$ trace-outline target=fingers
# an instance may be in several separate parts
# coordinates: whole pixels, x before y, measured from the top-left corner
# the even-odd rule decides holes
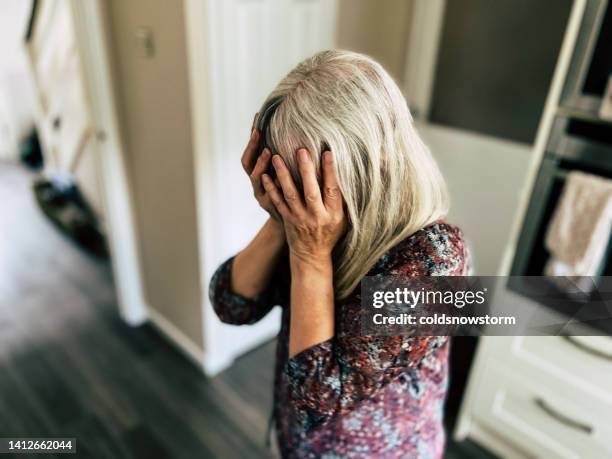
[[[260,135],[257,129],[253,129],[251,132],[251,136],[242,156],[241,161],[244,170],[250,175],[253,169],[254,164],[256,159],[259,143],[259,139]]]
[[[269,149],[265,148],[262,153],[257,160],[253,169],[250,175],[250,179],[252,184],[255,195],[257,198],[263,194],[263,190],[261,182],[261,176],[265,173],[269,166],[271,157],[271,153]]]
[[[330,150],[323,153],[323,163],[322,168],[323,174],[323,200],[325,207],[334,210],[338,210],[342,209],[342,198],[339,186],[339,183],[335,167],[333,154]]]
[[[302,203],[301,197],[294,183],[290,173],[281,157],[278,155],[274,155],[272,160],[278,179],[279,180],[285,201],[289,207],[297,216],[304,213],[304,207]]]
[[[262,183],[266,192],[270,198],[277,211],[281,216],[283,220],[287,220],[291,216],[291,211],[287,205],[279,188],[273,182],[269,175],[263,173],[262,178]]]
[[[319,184],[316,177],[315,168],[308,150],[304,149],[301,149],[297,151],[300,174],[302,178],[304,193],[304,197],[307,208],[308,208],[315,212],[322,211],[324,210]]]

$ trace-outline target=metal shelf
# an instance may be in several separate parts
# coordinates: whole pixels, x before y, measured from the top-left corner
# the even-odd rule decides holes
[[[557,110],[557,115],[565,117],[594,123],[604,125],[612,126],[612,119],[608,119],[602,118],[597,113],[593,111],[579,110],[574,108],[563,106],[559,106]]]

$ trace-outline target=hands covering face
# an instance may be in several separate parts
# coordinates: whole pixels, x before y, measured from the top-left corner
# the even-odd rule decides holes
[[[329,151],[323,152],[322,165],[323,186],[321,190],[317,181],[314,164],[310,154],[305,148],[297,151],[300,174],[304,188],[303,196],[299,192],[287,167],[279,155],[274,155],[272,160],[279,184],[278,186],[267,173],[262,175],[262,183],[276,210],[282,219],[291,255],[302,261],[316,260],[330,256],[334,247],[344,232],[345,222],[343,202],[334,165],[333,153]]]
[[[305,261],[329,256],[345,230],[345,217],[342,199],[332,151],[325,151],[322,156],[322,171],[323,183],[321,188],[317,180],[315,168],[310,152],[303,148],[297,151],[299,169],[303,185],[303,195],[297,188],[289,170],[280,155],[275,155],[266,147],[257,158],[260,134],[254,127],[251,137],[242,157],[242,165],[250,178],[255,197],[262,208],[278,221],[284,224],[285,232],[291,255]],[[278,180],[273,180],[267,172],[271,161]]]

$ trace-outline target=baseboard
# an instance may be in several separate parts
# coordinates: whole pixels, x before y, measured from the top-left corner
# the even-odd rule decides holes
[[[147,322],[149,318],[149,314],[150,308],[144,306],[136,308],[132,308],[130,311],[126,311],[122,308],[119,309],[119,313],[121,318],[128,325],[132,327],[137,327],[142,325]]]
[[[206,353],[204,358],[202,367],[205,374],[210,377],[213,377],[220,373],[224,370],[228,368],[233,364],[235,360],[235,356],[231,355],[224,355],[220,357],[216,354]]]
[[[149,307],[149,319],[154,327],[160,331],[175,347],[185,355],[202,370],[206,371],[204,364],[204,351],[178,328],[157,311]]]
[[[235,361],[238,358],[244,354],[264,344],[277,336],[278,332],[277,330],[273,330],[264,334],[263,334],[256,339],[248,342],[246,345],[238,347],[231,354],[205,353],[203,368],[207,376],[213,377],[231,366]]]
[[[263,319],[259,323],[245,327],[239,327],[223,325],[218,325],[222,328],[218,331],[217,341],[206,345],[207,351],[204,358],[204,371],[208,376],[212,377],[223,371],[233,364],[236,359],[271,340],[277,336],[279,331],[279,325],[281,321],[281,312],[280,308],[276,308]],[[231,348],[223,347],[222,343],[233,339],[222,332],[227,328],[235,328],[232,336],[236,337],[231,343]]]

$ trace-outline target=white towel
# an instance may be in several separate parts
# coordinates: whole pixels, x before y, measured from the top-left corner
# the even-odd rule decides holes
[[[597,276],[608,244],[612,219],[612,181],[607,179],[580,172],[569,172],[563,191],[547,230],[545,245],[551,254],[551,258],[545,267],[545,274],[551,276]],[[590,279],[586,279],[587,285],[591,284]]]

